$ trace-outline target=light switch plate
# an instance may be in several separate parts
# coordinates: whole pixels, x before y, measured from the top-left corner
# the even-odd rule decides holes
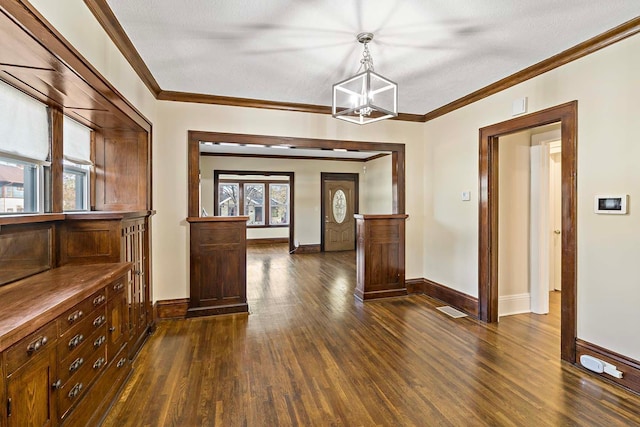
[[[463,191],[461,194],[461,200],[464,201],[470,201],[470,191]]]

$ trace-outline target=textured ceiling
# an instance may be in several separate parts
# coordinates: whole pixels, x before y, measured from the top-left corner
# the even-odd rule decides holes
[[[163,90],[326,106],[331,104],[331,85],[353,74],[358,70],[362,47],[354,37],[361,31],[373,32],[376,36],[370,46],[376,71],[399,84],[399,110],[404,113],[424,114],[571,47],[640,15],[640,0],[302,0],[192,0],[177,2],[173,0],[108,0],[109,5],[158,83]]]

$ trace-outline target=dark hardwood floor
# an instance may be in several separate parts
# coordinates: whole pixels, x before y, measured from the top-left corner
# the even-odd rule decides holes
[[[524,426],[615,426],[640,425],[640,397],[613,386],[559,360],[559,295],[552,295],[553,314],[544,316],[526,314],[503,318],[498,325],[486,325],[469,318],[453,319],[434,309],[439,304],[423,295],[361,303],[355,300],[355,252],[288,255],[285,246],[250,246],[247,266],[250,315],[162,321],[135,361],[134,373],[106,419],[104,426]]]

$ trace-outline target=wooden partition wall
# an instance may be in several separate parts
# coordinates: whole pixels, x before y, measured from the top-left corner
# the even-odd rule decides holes
[[[246,295],[246,223],[249,218],[244,215],[234,217],[192,217],[188,218],[190,225],[190,297],[187,317],[249,312]]]
[[[408,215],[404,214],[382,215],[360,215],[355,215],[357,231],[357,281],[355,293],[356,298],[364,300],[407,295],[405,280],[405,221]]]

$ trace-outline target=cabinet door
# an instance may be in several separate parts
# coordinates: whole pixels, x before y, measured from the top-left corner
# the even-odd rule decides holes
[[[114,296],[107,304],[107,325],[108,329],[107,348],[107,359],[110,363],[113,357],[128,340],[128,330],[126,318],[127,316],[127,302],[125,293],[121,293]]]
[[[54,426],[57,422],[52,388],[55,372],[55,350],[48,350],[19,369],[7,378],[7,427],[40,426]]]

